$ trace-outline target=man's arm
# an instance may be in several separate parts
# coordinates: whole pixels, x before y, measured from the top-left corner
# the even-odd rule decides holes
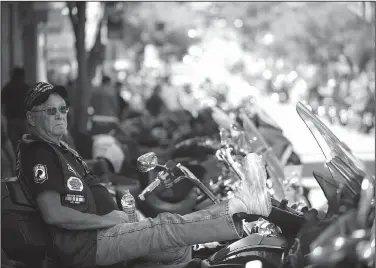
[[[112,212],[103,216],[99,216],[94,214],[83,213],[79,211],[66,207],[62,206],[60,200],[60,193],[53,191],[44,191],[39,194],[36,199],[39,208],[43,219],[47,224],[54,225],[65,229],[76,230],[87,230],[94,229],[109,228],[117,224],[124,223],[126,222],[127,218],[126,214],[120,211],[116,212]]]
[[[47,145],[37,143],[33,146],[29,146],[27,154],[23,157],[22,165],[26,178],[28,178],[31,191],[35,194],[36,201],[42,217],[47,224],[55,225],[65,229],[84,230],[104,228],[112,227],[117,224],[125,222],[123,218],[125,213],[112,212],[103,216],[104,217],[87,213],[83,213],[74,209],[66,207],[61,204],[61,194],[64,194],[64,184],[63,171],[56,153]]]

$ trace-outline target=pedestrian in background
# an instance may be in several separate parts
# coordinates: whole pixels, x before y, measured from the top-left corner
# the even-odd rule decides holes
[[[7,120],[7,124],[8,136],[13,146],[14,150],[16,150],[17,142],[21,139],[22,135],[28,132],[28,128],[26,119],[25,114],[25,110],[24,99],[27,92],[29,88],[25,81],[25,72],[23,68],[19,67],[12,68],[10,75],[10,81],[6,84],[2,90],[1,95],[2,112]]]

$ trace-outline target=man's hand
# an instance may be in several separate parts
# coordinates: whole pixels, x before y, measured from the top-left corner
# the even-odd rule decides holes
[[[125,212],[117,210],[115,210],[105,215],[105,217],[109,217],[119,221],[119,223],[128,223],[129,221],[128,216]]]

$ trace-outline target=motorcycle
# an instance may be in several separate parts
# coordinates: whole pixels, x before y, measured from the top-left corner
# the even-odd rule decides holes
[[[375,178],[362,162],[357,159],[349,150],[326,126],[310,113],[308,109],[302,104],[298,104],[297,109],[298,112],[315,138],[327,160],[327,165],[334,181],[337,185],[338,192],[329,191],[325,194],[330,197],[332,206],[329,209],[331,215],[336,215],[339,217],[333,219],[328,227],[311,243],[310,248],[309,260],[313,267],[373,267],[375,264],[375,237],[374,233],[375,223]]]
[[[237,180],[233,178],[233,174],[228,174],[226,167],[218,170],[218,160],[222,161],[221,157],[216,153],[221,147],[220,142],[210,137],[198,137],[183,141],[174,146],[174,150],[169,155],[176,161],[178,161],[187,166],[208,187],[209,187],[214,194],[222,199],[227,197],[233,189]],[[275,191],[280,201],[284,197],[283,188],[287,188],[294,195],[294,201],[296,200],[296,196],[300,195],[304,197],[302,187],[297,181],[287,180],[278,160],[271,151],[272,150],[266,143],[257,129],[254,127],[246,129],[249,135],[245,138],[246,140],[255,141],[256,137],[263,142],[262,146],[254,147],[252,143],[248,151],[253,152],[261,152],[264,148],[268,148],[264,155],[267,159],[268,165],[268,173],[272,179],[270,185],[271,191]],[[157,206],[158,202],[154,197],[155,195],[166,201],[170,201],[168,196],[160,193],[167,192],[162,189],[158,189],[156,194],[152,194],[152,198],[145,201],[145,203],[141,203],[140,206],[146,205],[150,211],[154,212],[151,216],[155,216],[160,213],[165,211],[166,207]],[[200,192],[195,205],[194,198],[186,199],[186,208],[192,207],[189,210],[171,211],[179,213],[187,213],[202,209],[210,204],[205,195]],[[179,192],[175,189],[181,189],[180,194],[175,194],[178,198],[172,201],[178,202],[185,198],[189,192],[187,189],[193,191],[192,186],[184,181],[179,181],[180,187],[176,187],[173,192]],[[237,137],[230,135],[227,139],[221,142],[234,144],[238,142]],[[157,175],[151,171],[149,179],[150,182]],[[304,204],[310,205],[307,197],[305,197]],[[279,181],[284,181],[285,186],[280,185]],[[237,147],[244,145],[244,141],[243,144],[239,144]],[[249,120],[248,125],[253,124]]]
[[[356,245],[358,256],[362,258],[362,262],[371,262],[373,255],[368,253],[369,246],[374,248],[374,237],[368,235],[367,230],[371,230],[370,219],[374,221],[374,217],[370,213],[374,207],[374,178],[366,174],[364,165],[350,154],[345,152],[341,142],[321,122],[307,110],[305,112],[308,116],[302,118],[314,135],[325,155],[330,159],[327,163],[332,176],[327,178],[314,174],[328,199],[329,209],[324,219],[332,223],[334,217],[352,208],[358,207],[358,219],[366,234],[362,235],[358,232],[353,232],[356,242],[350,245]],[[314,210],[303,213],[287,206],[285,201],[279,202],[273,199],[273,209],[277,212],[277,216],[269,222],[261,220],[246,230],[247,236],[235,242],[231,241],[219,247],[223,248],[200,263],[201,267],[241,267],[250,266],[252,261],[257,260],[262,262],[263,267],[279,267],[286,259],[290,259],[290,265],[293,261],[294,248],[301,248],[294,243],[291,247],[291,240],[297,237],[305,224],[317,225],[321,222]],[[44,241],[40,239],[45,234],[42,226],[35,221],[30,224],[30,218],[38,217],[38,213],[31,207],[15,179],[10,179],[2,182],[2,229],[4,225],[4,215],[9,216],[8,220],[13,220],[14,228],[28,228],[33,237],[19,237],[24,240],[24,248],[15,248],[3,243],[2,248],[10,259],[19,260],[30,265],[27,267],[42,267],[43,262],[46,262]],[[159,165],[155,154],[151,153],[138,159],[140,171],[146,172],[159,168],[158,178],[141,192],[139,199],[144,199],[160,185],[170,187],[183,178],[187,178],[200,188],[212,202],[218,202],[217,198],[185,167],[171,161],[163,165]],[[345,249],[339,256],[344,256],[343,252],[348,252],[349,247],[346,239],[354,241],[345,237],[336,248]],[[301,254],[307,258],[321,252],[315,247]],[[259,218],[248,215],[238,215],[244,222],[255,222]],[[18,239],[14,234],[7,230],[2,232],[4,241],[4,234],[14,240]],[[238,166],[228,157],[231,168],[238,172]],[[277,219],[289,219],[277,226],[273,223]],[[319,241],[318,246],[325,245],[327,250],[326,244]],[[361,192],[361,199],[357,198]],[[329,234],[330,241],[334,241]],[[17,221],[13,218],[18,215]]]
[[[166,158],[171,158],[182,163],[191,169],[194,174],[215,191],[225,197],[231,189],[229,185],[225,185],[228,180],[228,176],[222,176],[217,167],[218,160],[214,152],[220,148],[219,142],[216,137],[205,136],[186,139],[173,145],[169,149],[164,148],[162,153],[157,151],[159,157]],[[185,181],[181,181],[170,189],[166,190],[161,189],[156,191],[144,202],[137,204],[141,211],[146,215],[154,217],[160,213],[166,211],[183,214],[191,212],[205,207],[208,203],[204,196],[200,193],[190,184]],[[122,123],[108,135],[102,135],[102,140],[111,138],[115,138],[121,146],[126,156],[124,162],[120,169],[121,157],[114,157],[114,154],[108,154],[102,157],[111,159],[111,170],[139,181],[141,189],[145,188],[152,180],[156,174],[151,174],[148,176],[142,176],[135,171],[134,156],[139,156],[143,148],[129,139],[128,127],[134,123],[128,123],[124,125]],[[273,184],[275,191],[282,188],[278,183],[284,175],[282,169],[278,167],[278,159],[274,158],[268,152],[269,163],[268,168],[272,178],[277,177],[277,181]],[[294,178],[284,180],[285,187],[289,187],[291,193],[298,193],[303,196],[304,202],[310,206],[307,196],[309,192],[297,183],[293,182],[297,177],[293,175],[297,173],[294,169],[289,175]],[[209,121],[213,121],[208,110],[203,109],[194,120],[198,125],[207,125]],[[163,125],[167,125],[167,129],[173,129],[169,125],[177,122],[173,115],[172,120],[168,119]],[[254,127],[252,135],[259,137],[263,135]],[[290,147],[283,152],[289,151],[289,153],[284,153],[288,159],[291,152]],[[260,147],[271,149],[263,139],[264,144]],[[103,142],[105,149],[109,151],[108,142]],[[277,147],[278,143],[274,142],[273,149],[280,151]],[[146,122],[140,125],[145,127],[151,124]],[[95,152],[95,141],[97,137],[94,141],[93,152]],[[259,122],[270,121],[258,119]],[[161,123],[153,124],[158,127]],[[178,119],[182,116],[175,115]],[[280,193],[280,200],[283,195]],[[271,132],[266,130],[266,134]],[[142,131],[148,133],[151,131]]]
[[[331,159],[327,164],[332,175],[329,179],[314,173],[314,176],[328,198],[329,208],[324,218],[318,218],[318,212],[314,209],[303,213],[288,207],[284,199],[281,203],[272,198],[273,208],[281,212],[280,217],[291,217],[287,224],[280,223],[279,227],[272,223],[274,219],[267,219],[271,221],[260,220],[254,224],[255,228],[249,228],[245,230],[248,236],[237,241],[226,245],[216,253],[201,262],[201,267],[245,267],[250,261],[257,260],[262,262],[263,267],[279,267],[284,264],[288,267],[304,267],[308,265],[304,259],[309,257],[310,251],[304,252],[307,245],[296,243],[296,237],[304,237],[307,233],[303,227],[321,225],[316,232],[321,232],[344,210],[348,210],[357,204],[355,198],[360,192],[361,188],[359,182],[362,172],[363,165],[353,164],[358,162],[355,158],[348,155],[340,155]],[[169,161],[164,165],[159,165],[155,154],[150,153],[139,158],[140,170],[146,172],[156,168],[160,168],[157,179],[142,192],[139,197],[142,200],[161,184],[169,188],[174,182],[187,178],[199,187],[214,203],[218,201],[214,195],[190,172],[182,165]],[[313,134],[325,154],[332,154],[337,153],[339,147],[335,144],[341,144],[328,128],[322,128],[321,132],[314,131],[312,127],[316,124],[326,126],[301,104],[298,104],[298,112]],[[241,171],[234,161],[230,159],[231,155],[227,154],[227,160],[233,170],[241,177]],[[258,219],[244,214],[242,219],[246,222],[253,222]],[[296,248],[300,250],[301,261],[294,259]],[[303,106],[305,113],[316,120],[312,122],[302,115]],[[308,236],[307,241],[313,241]],[[339,165],[344,162],[348,165]],[[363,244],[363,254],[365,249]]]
[[[260,258],[259,252],[263,251],[262,255],[266,257],[265,259],[275,267],[279,262],[288,243],[287,239],[276,234],[284,232],[293,236],[300,226],[304,221],[303,214],[286,206],[286,201],[280,202],[274,199],[272,199],[273,209],[277,211],[276,218],[286,217],[291,221],[287,224],[283,224],[279,226],[263,221],[259,221],[245,231],[250,235],[231,244],[227,245],[219,245],[222,249],[218,252],[218,247],[214,248],[215,254],[206,260],[202,262],[201,267],[215,267],[220,264],[225,265],[234,265],[234,267],[243,267],[249,261]],[[157,156],[152,152],[142,155],[138,160],[140,172],[148,172],[154,169],[160,170],[156,179],[146,188],[138,196],[140,200],[144,200],[158,187],[162,185],[167,188],[171,187],[175,183],[183,179],[187,179],[197,186],[201,191],[205,193],[212,202],[216,203],[220,202],[214,194],[191,172],[185,166],[180,163],[176,163],[170,160],[164,165],[158,164]],[[239,215],[243,220],[253,222],[259,218],[251,215]],[[236,261],[232,261],[232,256],[240,254]],[[245,174],[238,173],[242,176]]]
[[[249,152],[263,152],[268,161],[268,173],[271,179],[269,179],[271,191],[274,191],[274,195],[278,195],[277,199],[285,198],[285,191],[289,196],[288,198],[290,202],[300,202],[310,207],[311,205],[308,199],[308,190],[302,186],[297,175],[301,170],[300,165],[289,165],[284,170],[281,165],[291,162],[293,151],[289,145],[285,146],[284,150],[279,150],[281,153],[281,160],[277,158],[274,152],[282,142],[274,142],[273,147],[268,144],[263,137],[271,132],[266,130],[263,136],[244,112],[247,136],[244,141],[237,145],[234,143],[239,143],[238,134],[230,135],[225,142],[235,144],[235,147],[241,147],[247,143],[252,145],[247,145]],[[185,140],[175,145],[171,153],[165,155],[189,167],[192,171],[218,197],[225,198],[230,194],[236,181],[226,168],[221,167],[217,161],[222,159],[215,153],[221,146],[217,138],[209,137],[198,137]],[[153,193],[151,198],[140,204],[140,206],[146,206],[149,211],[145,213],[154,216],[165,211],[166,206],[158,206],[158,200],[154,199],[154,195],[165,201],[181,202],[187,195],[187,189],[193,191],[192,186],[182,180],[178,185],[174,185],[174,191],[169,192],[180,192],[175,189],[181,189],[180,193],[174,195],[178,198],[174,200],[169,199],[164,190],[160,189]],[[186,200],[185,204],[187,205],[185,210],[167,210],[171,212],[184,213],[202,209],[210,204],[205,195],[198,192],[197,203],[196,207],[192,195],[192,199]],[[230,125],[234,124],[230,119],[222,117],[218,118],[212,116],[218,125],[223,127],[224,122],[231,121]],[[149,183],[157,175],[151,171],[149,178]],[[234,122],[240,124],[242,122]],[[284,140],[283,144],[287,144]]]
[[[221,110],[213,106],[214,117],[222,127],[222,139],[234,149],[232,154],[244,155],[250,152],[254,152],[262,155],[267,163],[268,185],[271,194],[278,200],[285,198],[291,203],[301,203],[309,207],[311,207],[308,197],[309,192],[301,184],[298,174],[301,173],[301,165],[296,165],[297,161],[292,165],[286,165],[289,161],[293,153],[291,145],[286,147],[283,151],[279,150],[275,145],[280,145],[275,141],[273,147],[264,138],[271,131],[266,131],[263,136],[256,126],[245,108],[238,111],[236,115],[236,119],[232,119]],[[279,153],[280,157],[277,157],[276,151]],[[272,122],[270,119],[268,122]]]

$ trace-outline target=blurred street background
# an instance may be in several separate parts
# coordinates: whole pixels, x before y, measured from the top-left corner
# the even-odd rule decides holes
[[[1,2],[1,88],[11,79],[10,74],[14,67],[23,67],[25,75],[25,83],[29,85],[41,80],[68,87],[72,104],[69,126],[78,147],[81,143],[79,134],[90,132],[90,102],[94,88],[105,87],[104,83],[116,88],[133,112],[146,110],[146,101],[153,93],[154,86],[159,85],[161,97],[168,110],[180,110],[189,96],[203,92],[234,106],[238,105],[245,97],[254,96],[264,109],[283,130],[304,163],[304,176],[309,184],[313,169],[324,169],[325,159],[311,134],[295,111],[295,105],[299,101],[306,103],[356,155],[367,163],[374,171],[375,141],[375,3],[370,2],[173,2]]]

